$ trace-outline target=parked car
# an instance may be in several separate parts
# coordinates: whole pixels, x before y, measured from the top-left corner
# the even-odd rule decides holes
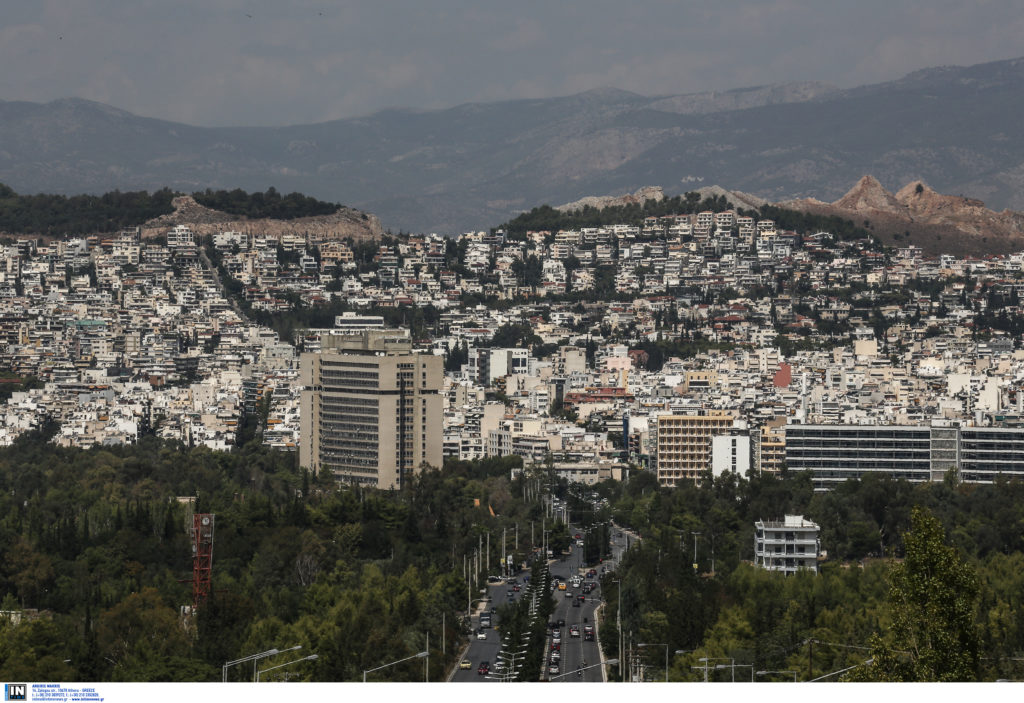
[[[489,661],[484,660],[486,661],[482,661],[478,668],[478,675],[485,675],[489,673],[490,669],[490,665]]]
[[[487,632],[483,629],[482,628],[477,631],[476,636],[477,640],[486,640],[487,638]]]
[[[549,674],[559,674],[560,670],[558,663],[552,662],[549,667]]]

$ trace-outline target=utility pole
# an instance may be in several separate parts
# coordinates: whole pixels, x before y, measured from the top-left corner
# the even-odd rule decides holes
[[[505,547],[506,543],[506,528],[503,527],[502,546],[502,567],[504,571],[504,575],[508,575],[508,566],[506,558],[506,551]]]
[[[622,664],[624,660],[623,640],[621,628],[621,579],[616,580],[618,587],[618,597],[617,618],[616,622],[619,645],[620,678],[625,682],[625,677]]]
[[[810,681],[813,677],[813,649],[814,639],[808,639],[808,643],[809,647],[808,652],[808,675],[807,680]]]

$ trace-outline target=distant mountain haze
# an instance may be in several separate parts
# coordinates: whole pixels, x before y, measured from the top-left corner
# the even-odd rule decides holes
[[[1019,127],[1024,81],[1024,58],[965,67],[946,67],[919,71],[892,82],[844,90],[817,83],[794,83],[692,95],[647,97],[607,88],[560,98],[469,104],[438,111],[387,110],[362,118],[276,128],[258,127],[206,128],[141,117],[98,103],[69,98],[48,103],[0,102],[0,180],[20,192],[95,193],[168,187],[186,192],[211,188],[296,191],[372,212],[391,230],[453,232],[490,227],[540,203],[568,203],[587,196],[628,193],[645,186],[660,186],[668,196],[716,183],[772,201],[803,198],[834,201],[867,173],[892,192],[920,179],[939,192],[981,199],[988,207],[1024,210],[1024,133]]]

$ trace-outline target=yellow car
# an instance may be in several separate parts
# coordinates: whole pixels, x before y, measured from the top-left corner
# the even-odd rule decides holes
[[[472,665],[469,659],[462,659],[459,666],[460,669],[468,670],[472,668]]]
[[[558,590],[562,591],[566,591],[567,586],[565,582],[559,582],[558,586]]]

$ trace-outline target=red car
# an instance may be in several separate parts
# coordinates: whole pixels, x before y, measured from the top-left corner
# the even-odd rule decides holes
[[[478,675],[485,675],[489,673],[490,668],[489,661],[482,661],[478,668]]]

